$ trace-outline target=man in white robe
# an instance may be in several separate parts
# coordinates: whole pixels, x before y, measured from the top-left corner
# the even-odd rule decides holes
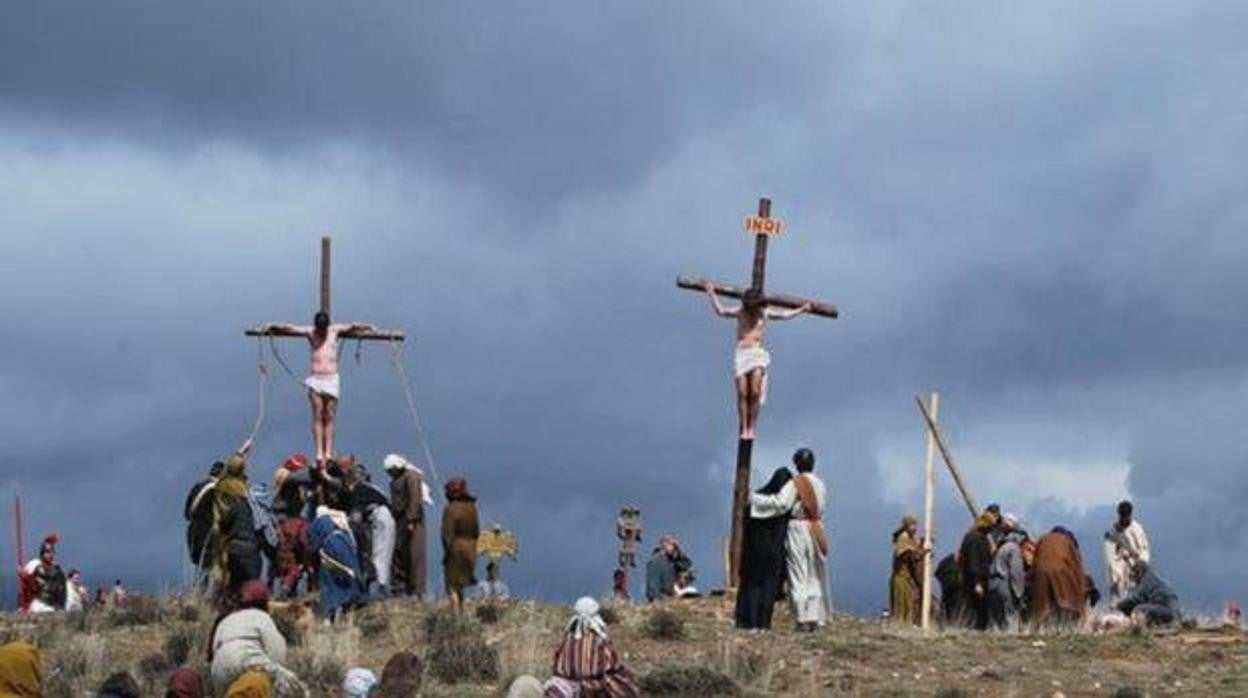
[[[831,614],[831,603],[827,582],[827,538],[821,522],[826,503],[826,486],[813,472],[815,459],[811,450],[803,448],[794,453],[793,459],[798,475],[774,495],[751,493],[751,518],[761,518],[790,515],[786,543],[786,558],[790,599],[799,630],[809,632],[825,625]]]
[[[1128,501],[1123,501],[1117,506],[1118,520],[1104,536],[1104,548],[1108,573],[1110,606],[1114,607],[1123,599],[1130,595],[1135,584],[1132,572],[1138,562],[1151,563],[1149,542],[1143,527],[1133,519],[1133,505]]]

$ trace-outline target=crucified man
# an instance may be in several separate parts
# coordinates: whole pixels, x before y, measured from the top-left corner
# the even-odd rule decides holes
[[[737,318],[737,341],[734,357],[734,370],[740,428],[738,437],[742,440],[753,440],[760,408],[765,401],[767,386],[767,372],[770,362],[770,355],[763,346],[765,320],[787,320],[811,310],[811,302],[790,310],[782,310],[768,305],[763,301],[761,293],[753,289],[746,292],[740,305],[726,309],[720,302],[713,285],[707,284],[706,290],[716,316],[728,318]]]
[[[334,429],[340,391],[338,363],[338,340],[341,333],[350,331],[363,332],[377,331],[373,325],[362,323],[330,324],[329,314],[321,310],[314,317],[314,323],[310,326],[283,324],[269,324],[262,326],[261,330],[278,330],[307,337],[311,345],[310,375],[304,380],[311,406],[317,465],[322,467],[335,456],[334,447]]]

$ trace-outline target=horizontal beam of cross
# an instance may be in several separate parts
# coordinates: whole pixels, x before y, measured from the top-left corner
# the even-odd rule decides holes
[[[378,330],[376,331],[344,331],[338,334],[338,338],[345,339],[391,341],[397,341],[401,342],[405,340],[404,332],[389,330]],[[245,331],[245,336],[254,337],[270,336],[279,337],[306,337],[306,335],[282,329],[270,329],[264,330],[250,329]]]
[[[794,296],[778,294],[765,294],[761,301],[767,305],[795,309],[810,303],[809,313],[834,319],[839,317],[839,311],[835,305]],[[699,278],[680,276],[677,279],[677,286],[683,289],[701,291],[705,292],[708,287],[713,287],[716,294],[736,299],[742,299],[746,293],[745,289]]]

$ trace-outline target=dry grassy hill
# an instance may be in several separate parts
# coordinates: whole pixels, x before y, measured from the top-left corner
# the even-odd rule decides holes
[[[607,613],[614,641],[651,695],[943,696],[1141,696],[1145,695],[1248,696],[1248,651],[1238,634],[1133,634],[1111,637],[1076,634],[1043,636],[949,632],[931,636],[842,615],[828,629],[816,635],[795,635],[782,611],[773,634],[735,632],[728,602],[711,599],[658,606],[619,607]],[[567,609],[531,602],[471,605],[465,619],[457,620],[442,607],[398,600],[371,607],[338,626],[293,622],[279,614],[279,623],[294,643],[289,664],[313,687],[314,695],[330,695],[347,667],[364,666],[378,671],[393,652],[409,648],[425,659],[427,696],[499,696],[510,677],[527,672],[543,677],[567,616]],[[43,649],[47,696],[78,696],[96,687],[110,672],[127,668],[156,696],[171,668],[184,664],[204,669],[203,646],[213,618],[208,608],[191,601],[140,599],[125,610],[30,619],[11,615],[0,618],[0,640],[30,639]]]

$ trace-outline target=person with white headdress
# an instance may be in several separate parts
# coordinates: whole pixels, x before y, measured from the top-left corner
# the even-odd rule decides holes
[[[988,608],[990,624],[999,629],[1015,629],[1019,624],[1026,605],[1026,574],[1023,547],[1028,540],[1028,535],[1014,514],[1004,513],[999,524],[999,541],[991,564],[988,588]]]
[[[383,467],[391,478],[390,489],[390,502],[396,526],[397,539],[395,544],[392,571],[392,588],[394,593],[423,598],[426,590],[427,567],[425,506],[434,504],[431,491],[425,481],[424,474],[418,467],[399,454],[388,454],[383,461]]]
[[[346,673],[342,687],[342,697],[347,698],[368,698],[373,695],[378,682],[376,675],[370,670],[363,668],[353,668]]]
[[[602,696],[610,698],[630,698],[641,695],[635,676],[623,663],[608,637],[607,625],[601,615],[599,603],[590,597],[581,597],[574,606],[574,615],[568,624],[564,637],[555,655],[552,677],[545,683],[545,697],[550,698],[576,698],[592,696]]]

